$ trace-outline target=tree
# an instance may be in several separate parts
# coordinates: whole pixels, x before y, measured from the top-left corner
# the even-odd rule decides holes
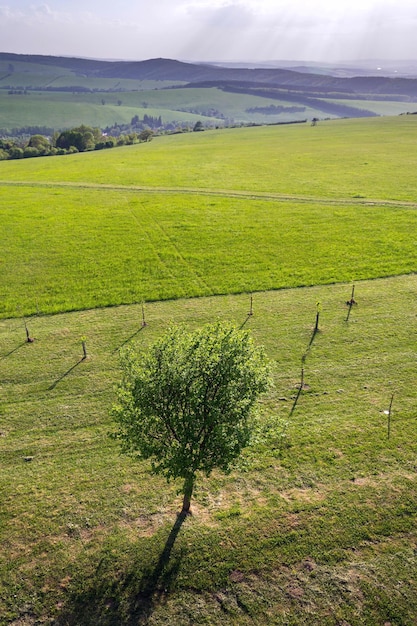
[[[82,125],[79,127],[64,131],[56,138],[55,144],[57,148],[62,148],[68,150],[73,147],[74,147],[81,152],[95,149],[96,143],[102,140],[102,134],[100,129]]]
[[[151,140],[153,136],[153,131],[149,129],[144,129],[139,135],[140,142],[141,141],[143,141],[147,142],[151,141]]]
[[[252,415],[259,395],[267,390],[269,379],[269,367],[263,350],[255,346],[248,332],[227,324],[217,323],[189,333],[180,328],[172,328],[146,352],[137,353],[128,348],[122,355],[123,378],[118,390],[118,403],[112,412],[119,429],[112,435],[120,442],[122,451],[140,459],[151,459],[151,472],[164,475],[168,479],[183,479],[183,513],[188,513],[197,475],[199,471],[208,477],[215,468],[228,472],[233,462],[249,442],[253,423]]]
[[[51,145],[47,137],[39,134],[36,134],[31,136],[28,143],[28,147],[36,149],[39,155],[46,155],[50,153]]]

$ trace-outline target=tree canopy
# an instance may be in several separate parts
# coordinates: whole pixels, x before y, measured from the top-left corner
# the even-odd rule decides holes
[[[56,140],[56,147],[66,149],[73,147],[81,152],[83,151],[94,150],[96,143],[102,139],[102,133],[100,129],[84,125],[64,131],[62,131]]]
[[[164,475],[168,479],[183,479],[183,512],[189,512],[191,498],[198,471],[207,476],[216,468],[228,473],[233,462],[249,442],[253,422],[251,418],[258,396],[267,390],[269,378],[269,367],[263,349],[255,346],[248,331],[240,330],[229,324],[215,323],[193,332],[186,332],[181,328],[172,328],[146,351],[136,352],[130,348],[122,354],[123,377],[118,390],[118,402],[112,411],[119,430],[113,435],[121,443],[122,451],[141,459],[150,459],[152,472]]]

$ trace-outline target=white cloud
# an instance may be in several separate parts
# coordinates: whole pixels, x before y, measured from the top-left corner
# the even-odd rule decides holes
[[[384,56],[417,58],[417,4],[410,0],[395,4],[390,0],[381,3],[374,0],[296,0],[176,0],[107,0],[30,0],[11,0],[0,7],[0,38],[2,51],[49,54],[141,59],[160,56],[193,60],[262,60],[286,58],[320,60]]]
[[[41,4],[43,5],[36,6],[34,9],[35,12],[42,15],[52,16],[53,14],[52,10],[50,8],[47,4]]]

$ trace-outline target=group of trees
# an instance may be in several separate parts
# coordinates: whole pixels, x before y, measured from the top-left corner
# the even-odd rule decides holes
[[[131,120],[131,126],[136,128],[142,129],[147,128],[154,129],[158,129],[163,127],[162,117],[160,116],[158,117],[150,115],[145,114],[141,120],[137,114]]]
[[[272,115],[284,113],[293,113],[304,112],[306,109],[306,107],[294,106],[290,106],[288,107],[280,105],[270,105],[265,107],[253,107],[246,109],[246,112],[251,113],[259,113],[267,115]]]
[[[143,118],[140,118],[138,114],[132,117],[130,123],[115,123],[114,125],[104,128],[104,132],[113,136],[119,137],[133,133],[137,133],[140,138],[143,133],[151,130],[160,133],[165,132],[167,133],[179,131],[189,130],[188,125],[184,126],[184,122],[180,122],[174,121],[170,122],[164,121],[161,116],[155,116],[144,114]]]
[[[138,142],[149,141],[153,135],[153,131],[149,129],[142,130],[139,134],[133,132],[115,137],[105,134],[98,128],[82,125],[81,126],[60,132],[55,132],[50,136],[46,136],[39,133],[30,136],[29,140],[0,139],[0,160],[27,158],[43,156],[61,155],[103,149],[123,145],[130,145]]]

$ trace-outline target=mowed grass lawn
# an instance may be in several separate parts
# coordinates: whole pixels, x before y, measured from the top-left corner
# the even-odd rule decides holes
[[[146,328],[142,328],[142,308],[137,305],[30,318],[27,323],[34,342],[28,345],[22,319],[0,321],[0,453],[2,469],[0,479],[0,623],[82,625],[139,624],[314,625],[413,624],[417,613],[417,514],[415,350],[415,301],[416,275],[355,283],[356,302],[346,322],[350,283],[254,294],[253,315],[248,319],[249,296],[238,295],[146,304]],[[107,436],[113,428],[109,415],[119,371],[118,352],[127,343],[144,348],[174,322],[192,328],[217,319],[230,320],[250,330],[256,342],[264,345],[273,367],[274,387],[262,401],[258,418],[261,430],[230,477],[215,472],[210,479],[201,479],[193,504],[194,515],[182,525],[167,564],[159,562],[181,501],[175,486],[149,474],[149,465],[120,456],[116,443]],[[304,388],[293,412],[303,355],[311,342],[317,302],[321,303],[319,330],[304,359]],[[391,430],[389,439],[387,411],[393,394]],[[88,358],[82,362],[81,336],[85,336]]]
[[[3,236],[0,245],[0,277],[3,287],[0,315],[4,317],[40,312],[45,313],[134,302],[271,289],[346,281],[409,273],[416,270],[416,211],[414,143],[417,129],[415,116],[397,118],[330,122],[311,127],[306,125],[226,130],[158,138],[150,143],[102,152],[0,163],[0,215]]]

